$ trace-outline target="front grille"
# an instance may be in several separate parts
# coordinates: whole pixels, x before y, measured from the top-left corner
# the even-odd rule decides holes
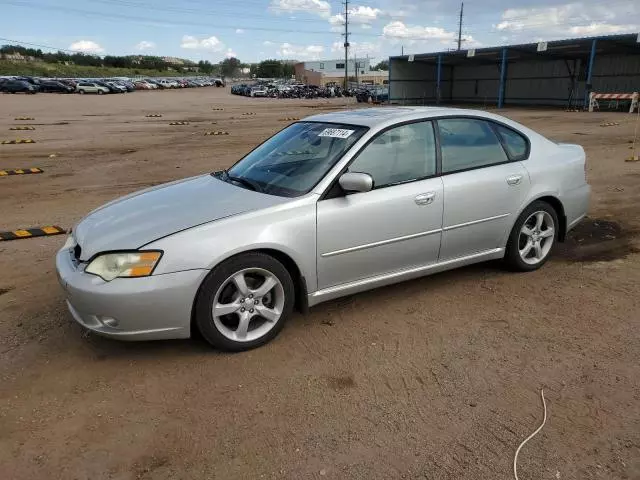
[[[79,261],[80,260],[81,252],[82,251],[80,245],[78,244],[76,244],[73,250],[74,256],[75,259]]]

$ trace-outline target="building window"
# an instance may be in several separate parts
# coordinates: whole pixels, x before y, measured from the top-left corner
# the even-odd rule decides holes
[[[319,68],[322,69],[326,68],[324,67],[324,63],[320,63],[320,64]]]
[[[361,74],[365,74],[365,71],[363,70],[362,69]]]
[[[383,80],[383,85],[388,85],[389,81],[387,80]]]
[[[336,63],[336,69],[343,69],[345,68],[345,64],[343,63]]]

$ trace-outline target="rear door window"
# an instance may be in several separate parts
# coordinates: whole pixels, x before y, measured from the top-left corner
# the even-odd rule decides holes
[[[442,173],[449,173],[509,162],[509,160],[496,134],[489,124],[481,119],[465,118],[447,118],[437,120],[440,136],[442,160]]]

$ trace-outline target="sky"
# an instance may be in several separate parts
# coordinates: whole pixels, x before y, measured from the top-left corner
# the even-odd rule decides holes
[[[254,62],[269,58],[305,60],[343,58],[344,3],[333,0],[87,0],[78,3],[64,0],[0,0],[0,43],[27,43],[102,55],[150,54],[216,62],[233,56],[244,62]],[[640,0],[588,0],[566,3],[550,0],[467,0],[464,5],[463,28],[463,49],[586,36],[640,32]],[[350,56],[367,57],[376,62],[394,55],[442,51],[456,48],[460,5],[458,1],[404,0],[349,0]]]

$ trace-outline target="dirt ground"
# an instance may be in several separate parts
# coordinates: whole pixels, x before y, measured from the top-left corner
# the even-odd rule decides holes
[[[590,216],[542,270],[526,274],[507,273],[497,264],[482,264],[322,304],[305,316],[296,314],[277,339],[265,347],[242,354],[220,354],[198,340],[134,343],[118,343],[83,333],[67,313],[54,271],[54,256],[64,236],[0,242],[0,479],[321,479],[512,479],[512,457],[519,443],[541,423],[540,388],[544,388],[549,410],[546,427],[522,450],[519,459],[519,479],[640,479],[640,241],[640,163],[625,163],[636,117],[622,113],[571,113],[562,111],[506,109],[504,114],[556,140],[583,144],[588,154],[588,179],[594,188]],[[345,101],[252,99],[230,96],[228,89],[208,88],[108,96],[0,95],[0,139],[32,137],[36,144],[0,146],[0,168],[41,167],[45,173],[0,178],[0,231],[51,224],[69,228],[91,209],[116,197],[147,186],[229,166],[252,147],[285,125],[281,117],[301,117],[342,105]],[[12,132],[8,127],[23,123],[35,125],[36,131]],[[207,130],[226,130],[229,136],[203,136]],[[18,115],[35,117],[31,122],[13,121]],[[168,126],[179,119],[192,122],[186,126]],[[600,127],[602,121],[620,122],[618,126]],[[148,113],[161,113],[162,118],[145,118]]]

